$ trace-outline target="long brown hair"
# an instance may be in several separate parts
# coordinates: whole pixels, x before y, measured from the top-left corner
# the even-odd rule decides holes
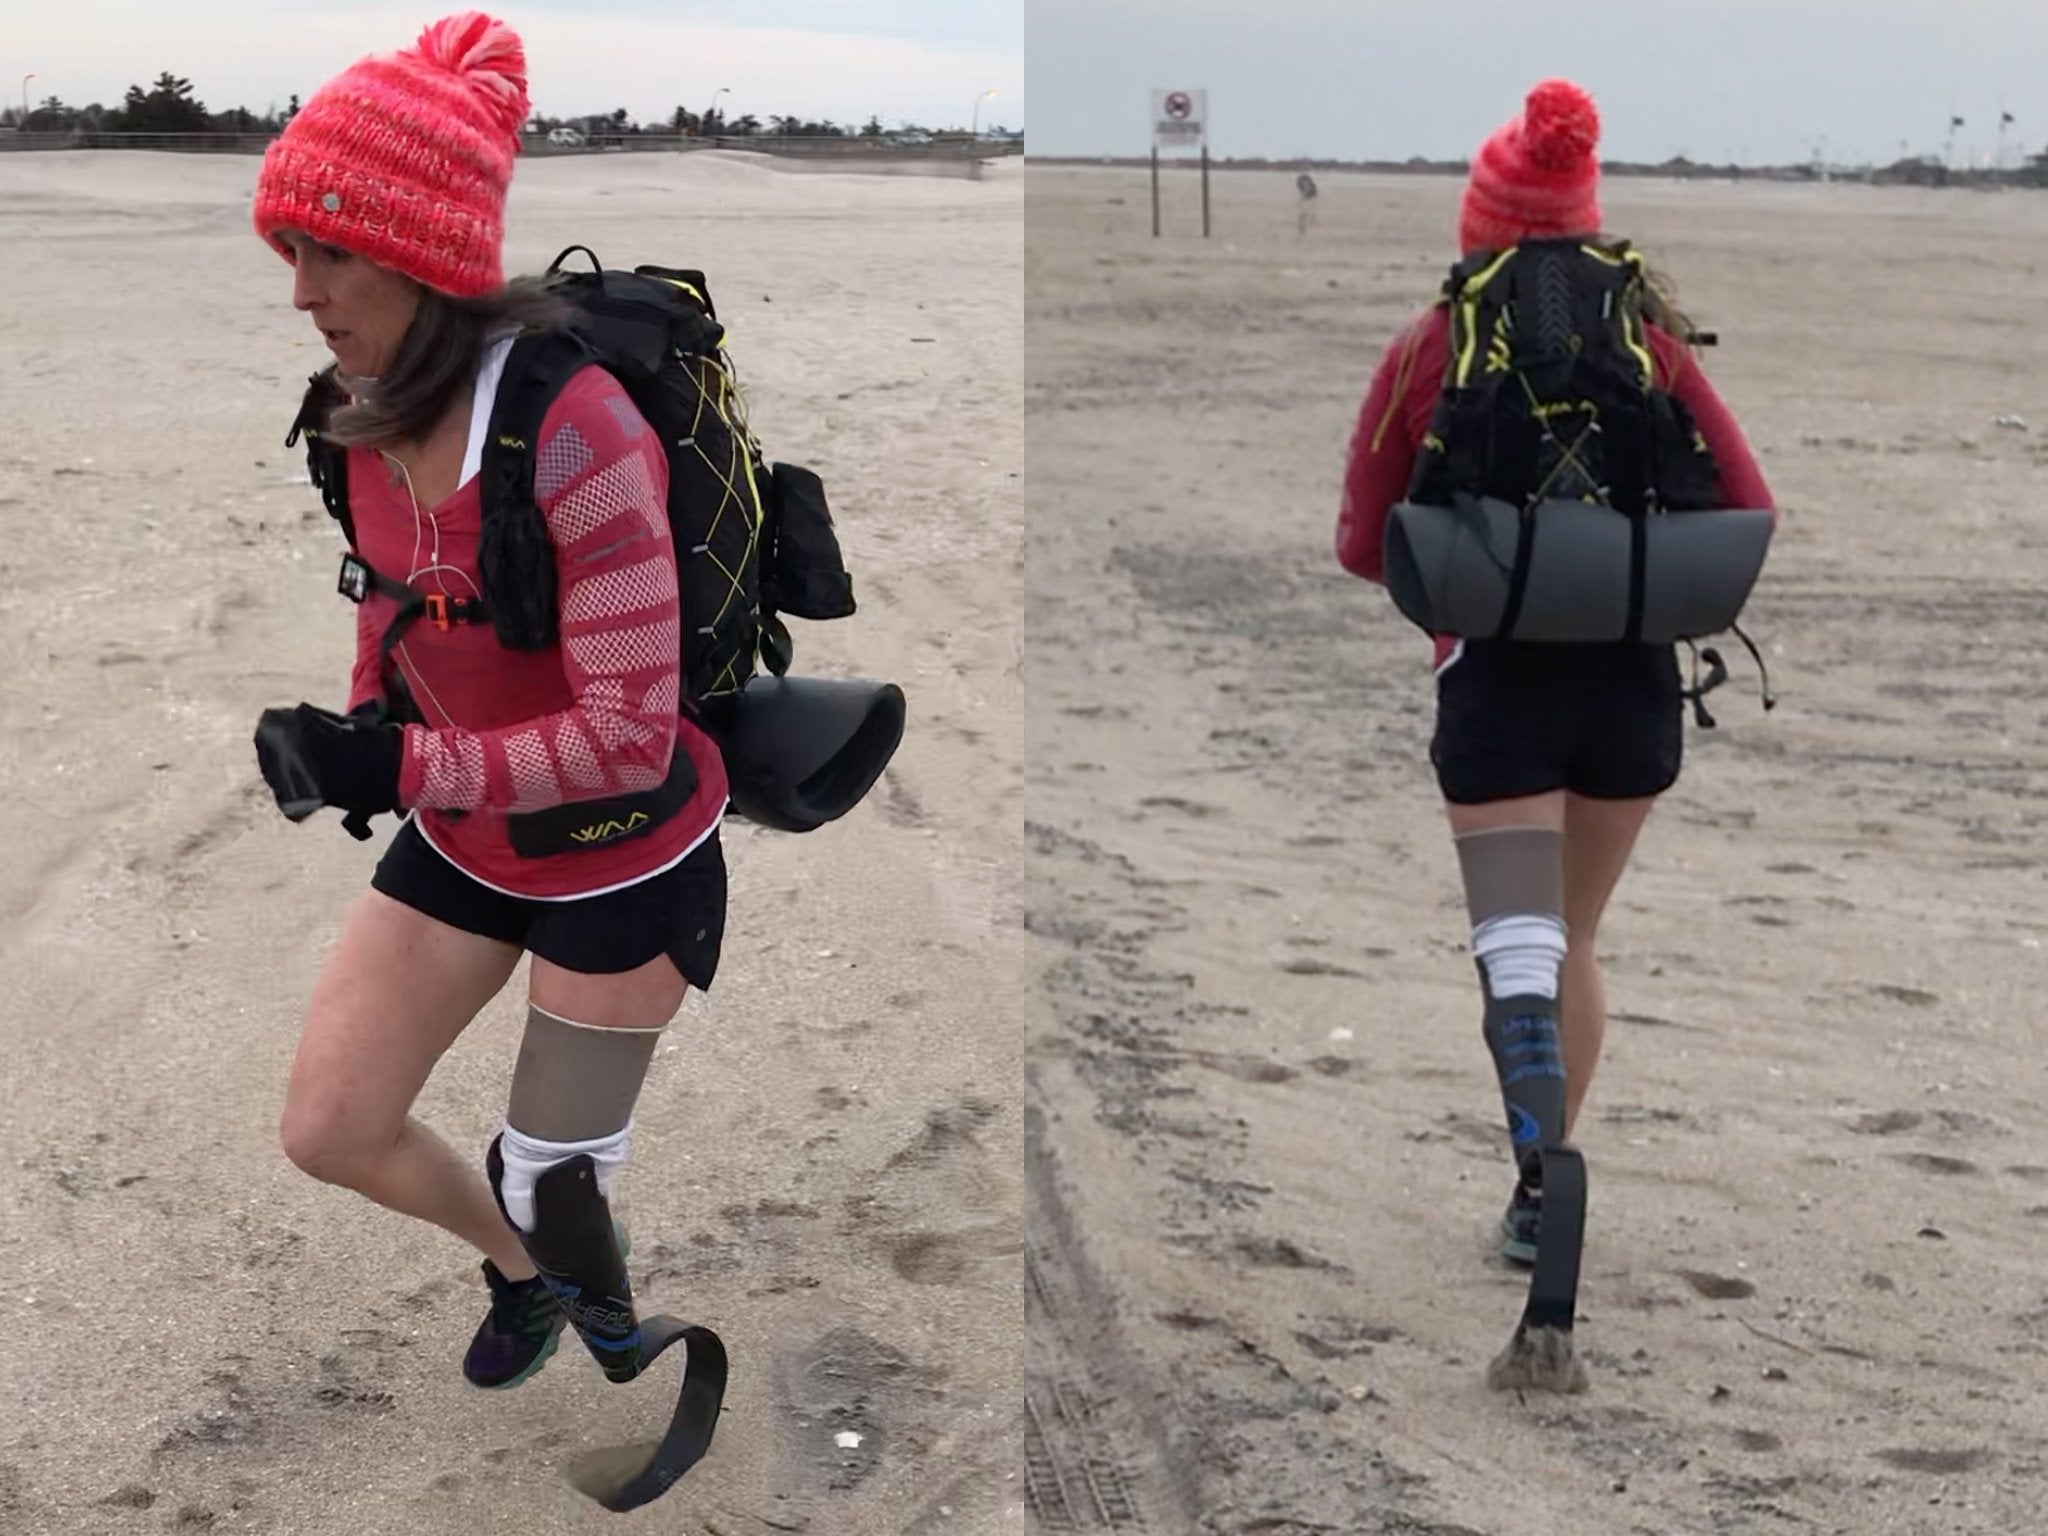
[[[422,288],[419,307],[388,368],[374,381],[348,381],[358,392],[353,401],[337,399],[325,428],[328,439],[341,446],[379,446],[423,440],[444,417],[460,392],[471,380],[490,338],[508,326],[524,331],[554,329],[565,322],[568,306],[539,277],[520,277],[494,293],[475,298],[459,298]]]

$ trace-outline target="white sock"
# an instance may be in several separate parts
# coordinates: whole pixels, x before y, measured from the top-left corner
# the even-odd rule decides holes
[[[521,1232],[532,1232],[535,1220],[534,1189],[537,1180],[552,1168],[582,1153],[593,1157],[599,1191],[608,1197],[613,1175],[626,1164],[630,1153],[631,1123],[607,1137],[575,1142],[553,1142],[526,1136],[507,1124],[500,1137],[500,1153],[503,1169],[499,1192],[509,1217]]]
[[[1567,951],[1566,927],[1561,918],[1549,915],[1515,914],[1492,917],[1472,930],[1472,950],[1484,968],[1489,993],[1496,998],[1534,995],[1556,1000],[1561,967]]]

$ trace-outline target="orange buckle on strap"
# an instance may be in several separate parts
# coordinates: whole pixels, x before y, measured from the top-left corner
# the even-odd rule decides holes
[[[443,593],[424,593],[424,613],[436,629],[444,631],[450,630],[452,623],[449,597]]]

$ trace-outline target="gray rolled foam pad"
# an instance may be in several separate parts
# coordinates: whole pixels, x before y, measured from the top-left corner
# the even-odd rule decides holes
[[[897,685],[869,681],[763,676],[750,680],[741,692],[731,727],[720,737],[733,807],[744,819],[785,831],[810,831],[845,814],[872,788],[900,743],[905,721],[905,698]]]
[[[1386,583],[1403,614],[1429,632],[1491,638],[1499,629],[1524,523],[1516,508],[1496,499],[1459,496],[1451,509],[1403,502],[1391,510],[1386,531]],[[1624,513],[1578,501],[1547,501],[1533,509],[1534,540],[1522,605],[1512,639],[1537,642],[1595,642],[1622,639],[1627,622],[1632,520]],[[1717,632],[1735,621],[1761,568],[1774,526],[1771,512],[1741,509],[1666,514],[1645,522],[1645,588],[1642,640],[1658,643]]]

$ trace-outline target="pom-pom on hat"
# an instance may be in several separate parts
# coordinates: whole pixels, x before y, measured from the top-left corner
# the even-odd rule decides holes
[[[1462,253],[1504,249],[1526,239],[1598,232],[1602,217],[1598,201],[1600,119],[1591,95],[1570,80],[1552,79],[1536,84],[1527,97],[1523,113],[1490,136],[1473,160],[1461,208],[1459,231]]]
[[[474,10],[446,17],[427,26],[412,49],[364,58],[322,86],[266,151],[252,209],[255,228],[276,249],[278,232],[289,227],[403,273],[428,287],[458,297],[477,297],[503,287],[504,205],[529,108],[525,54],[519,36],[503,23]]]

